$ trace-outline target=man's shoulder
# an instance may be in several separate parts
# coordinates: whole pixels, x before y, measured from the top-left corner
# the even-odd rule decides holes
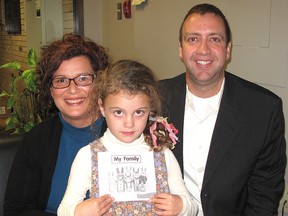
[[[184,90],[186,86],[186,78],[185,73],[181,73],[181,74],[171,78],[168,78],[160,80],[159,83],[161,88],[165,93],[165,91],[169,91],[170,92],[175,90],[180,91]]]
[[[186,82],[186,78],[185,73],[182,73],[174,77],[170,78],[161,79],[159,82],[161,83],[159,84],[163,84],[163,85],[172,83],[183,82],[185,83]]]
[[[249,97],[253,97],[253,95],[256,97],[266,98],[270,98],[279,99],[279,96],[274,93],[266,88],[256,83],[249,81],[238,76],[230,73],[229,72],[225,72],[225,86],[229,89],[234,88],[236,89],[237,87],[237,92],[241,94],[249,95]]]

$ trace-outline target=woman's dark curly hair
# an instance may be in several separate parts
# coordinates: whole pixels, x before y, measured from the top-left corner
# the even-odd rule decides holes
[[[162,97],[159,88],[158,83],[155,79],[153,73],[150,68],[138,62],[131,60],[120,60],[115,63],[102,72],[100,72],[92,88],[91,93],[91,102],[90,107],[92,115],[99,115],[100,111],[97,103],[99,98],[104,102],[108,95],[112,94],[116,94],[123,91],[129,94],[134,95],[141,93],[147,95],[150,99],[151,108],[150,115],[153,117],[161,115],[162,105]],[[150,122],[148,118],[147,122],[147,126],[144,132],[145,139],[149,146],[156,151],[160,151],[170,143],[169,136],[165,136],[166,140],[161,134],[161,140],[157,143],[159,148],[155,149],[153,143],[152,138],[150,134],[149,127],[155,122]]]
[[[107,53],[105,48],[89,39],[80,36],[72,33],[64,35],[62,39],[56,41],[47,46],[44,46],[41,50],[41,57],[36,69],[39,87],[39,102],[42,115],[47,117],[56,113],[58,109],[55,105],[52,97],[50,91],[51,85],[51,81],[56,71],[64,60],[68,60],[74,57],[85,56],[89,59],[95,75],[97,75],[100,70],[104,70],[109,64],[109,57]]]

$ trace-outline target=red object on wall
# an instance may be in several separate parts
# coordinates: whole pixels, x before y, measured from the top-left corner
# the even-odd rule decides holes
[[[131,0],[124,0],[123,5],[123,11],[125,18],[131,18]]]

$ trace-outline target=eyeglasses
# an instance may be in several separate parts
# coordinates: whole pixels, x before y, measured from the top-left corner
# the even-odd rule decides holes
[[[72,80],[78,86],[87,86],[91,85],[96,77],[96,75],[88,74],[86,75],[80,75],[74,78],[70,79],[71,78],[66,78],[61,76],[52,78],[51,83],[52,87],[56,89],[60,89],[67,88],[70,84]]]

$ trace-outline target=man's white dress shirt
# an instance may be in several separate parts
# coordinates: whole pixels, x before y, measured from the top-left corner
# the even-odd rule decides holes
[[[199,207],[199,211],[198,216],[203,216],[203,213],[200,196],[203,180],[206,163],[210,146],[211,139],[213,132],[223,92],[224,80],[223,81],[221,88],[217,95],[207,98],[200,98],[195,96],[188,90],[188,86],[186,86],[186,97],[185,106],[183,140],[183,150],[184,180],[187,188],[196,201]]]

